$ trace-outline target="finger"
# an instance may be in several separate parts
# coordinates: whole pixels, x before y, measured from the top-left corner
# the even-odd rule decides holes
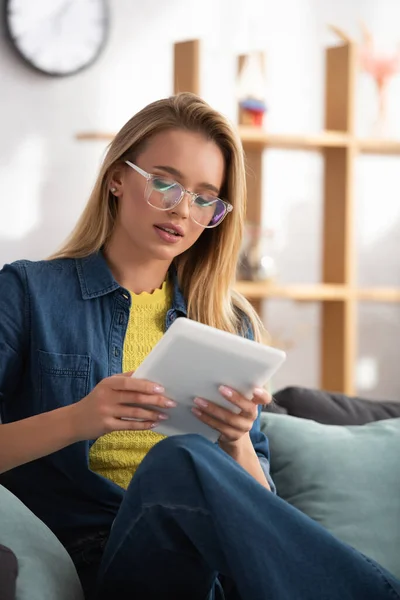
[[[113,390],[118,391],[137,391],[146,394],[162,394],[166,391],[162,386],[156,383],[147,380],[130,377],[123,374],[122,375],[118,375],[108,378],[107,382]]]
[[[257,409],[255,404],[253,401],[246,398],[233,389],[226,386],[220,386],[219,390],[222,396],[237,406],[241,408],[242,413],[251,417],[255,419],[257,415]]]
[[[117,412],[116,417],[121,418],[128,418],[139,419],[147,421],[161,421],[169,419],[168,415],[159,411],[146,410],[141,408],[128,406],[119,406],[120,410]]]
[[[248,428],[244,430],[239,430],[226,424],[196,408],[193,408],[192,411],[199,420],[214,429],[221,433],[226,439],[230,441],[234,441],[240,438],[250,430]]]
[[[266,389],[257,387],[253,391],[253,397],[252,401],[257,404],[267,405],[271,403],[272,399],[271,395]]]
[[[208,418],[213,419],[213,422],[218,422],[236,429],[243,432],[249,430],[253,423],[253,419],[247,418],[240,414],[236,414],[229,410],[199,398],[195,398],[194,402],[196,410],[197,409]]]
[[[132,405],[149,406],[153,406],[163,408],[173,408],[177,406],[177,403],[172,400],[161,395],[150,395],[137,392],[120,391],[118,394],[118,403],[124,405]]]
[[[109,426],[109,431],[125,431],[134,430],[138,431],[145,430],[151,430],[155,428],[160,422],[152,420],[150,421],[136,421],[116,419],[112,419]]]

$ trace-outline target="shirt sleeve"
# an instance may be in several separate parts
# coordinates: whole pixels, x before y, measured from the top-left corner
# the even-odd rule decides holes
[[[20,381],[26,352],[26,342],[28,334],[28,297],[26,293],[26,280],[25,269],[20,262],[5,266],[0,271],[0,405],[12,394]]]
[[[264,433],[261,431],[260,424],[260,417],[262,410],[262,406],[259,406],[257,419],[256,419],[250,432],[250,436],[252,443],[260,462],[261,467],[273,493],[276,494],[276,487],[272,479],[270,472],[270,457],[268,440]],[[244,337],[251,340],[254,340],[254,333],[250,322],[247,316],[243,315],[243,329],[245,333]]]
[[[259,460],[261,467],[272,491],[276,495],[276,487],[270,473],[270,461],[269,444],[267,438],[260,428],[260,418],[262,407],[259,405],[257,419],[256,419],[250,432],[250,437],[254,448]]]

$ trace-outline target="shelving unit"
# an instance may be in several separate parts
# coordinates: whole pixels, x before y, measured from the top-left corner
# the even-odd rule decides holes
[[[354,214],[354,169],[357,155],[362,152],[396,155],[400,155],[400,142],[390,140],[356,139],[354,128],[354,108],[356,65],[356,48],[354,44],[346,43],[325,50],[326,71],[325,80],[325,130],[319,134],[300,136],[278,135],[238,125],[240,134],[249,164],[249,197],[254,205],[251,209],[252,221],[260,222],[260,208],[263,201],[260,184],[262,176],[261,157],[264,150],[270,148],[321,151],[324,162],[323,239],[322,283],[317,285],[296,285],[282,286],[248,282],[240,282],[237,288],[249,298],[257,299],[259,308],[264,298],[282,298],[297,301],[314,301],[322,302],[320,387],[350,394],[354,394],[357,322],[357,305],[358,301],[381,302],[400,302],[400,289],[392,288],[359,289],[356,285],[355,273]]]
[[[303,302],[322,302],[320,386],[325,389],[340,391],[350,395],[354,393],[354,376],[356,355],[357,305],[358,301],[379,302],[400,302],[400,288],[357,288],[355,277],[354,210],[354,170],[356,157],[360,153],[371,153],[387,155],[400,155],[400,141],[375,139],[357,139],[354,132],[354,107],[356,64],[356,47],[351,42],[325,49],[326,68],[325,89],[325,130],[318,134],[304,135],[282,135],[269,133],[262,129],[239,125],[239,131],[245,152],[248,169],[248,196],[247,217],[250,222],[261,223],[262,193],[262,153],[270,148],[318,151],[322,153],[324,161],[323,240],[323,265],[320,285],[282,285],[269,283],[241,281],[237,283],[237,289],[251,301],[257,310],[261,311],[263,301],[268,298],[277,298]],[[200,95],[200,44],[198,40],[174,44],[174,93],[187,90]],[[79,140],[94,140],[109,141],[114,137],[111,133],[87,132],[76,135]],[[238,65],[244,58],[239,57]]]

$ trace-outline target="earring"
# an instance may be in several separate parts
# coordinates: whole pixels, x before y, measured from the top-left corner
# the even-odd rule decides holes
[[[111,187],[110,189],[111,193],[115,194],[114,193],[118,190],[117,189],[116,187]]]

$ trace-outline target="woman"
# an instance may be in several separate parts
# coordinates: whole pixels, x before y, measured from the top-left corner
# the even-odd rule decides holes
[[[55,532],[73,557],[88,598],[201,600],[221,593],[221,581],[227,598],[258,599],[390,598],[389,576],[271,493],[267,441],[260,431],[259,409],[271,399],[263,389],[255,389],[252,401],[223,386],[220,393],[241,408],[239,416],[198,398],[194,402],[193,413],[220,433],[218,445],[213,445],[200,436],[188,435],[163,439],[156,427],[175,407],[156,384],[129,377],[175,318],[185,316],[224,330],[261,339],[262,327],[250,304],[232,291],[245,211],[245,172],[241,144],[227,121],[200,99],[188,93],[150,104],[127,123],[112,142],[88,204],[74,232],[62,250],[49,261],[34,263],[23,261],[5,267],[0,275],[0,388],[3,422],[0,428],[0,481],[16,494]],[[127,421],[120,418],[138,418],[142,421]]]

